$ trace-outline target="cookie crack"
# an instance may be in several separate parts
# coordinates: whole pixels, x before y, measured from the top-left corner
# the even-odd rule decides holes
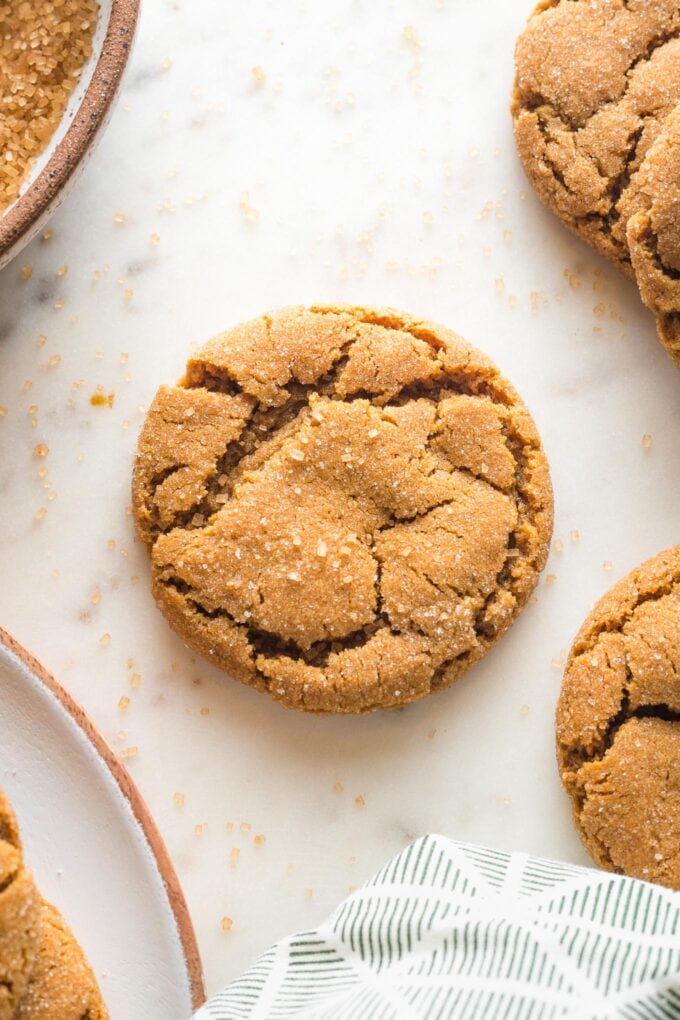
[[[602,760],[613,745],[616,735],[622,725],[635,715],[635,710],[630,709],[630,687],[633,679],[631,671],[626,662],[626,681],[623,686],[618,711],[610,717],[609,721],[600,738],[589,753],[585,748],[574,748],[574,773],[576,774],[584,764]],[[585,801],[585,790],[583,796]]]
[[[327,666],[331,655],[353,648],[363,647],[379,630],[390,629],[394,634],[402,633],[397,629],[392,627],[388,617],[383,613],[377,613],[373,623],[364,626],[339,639],[326,639],[312,643],[309,648],[304,648],[294,641],[285,639],[273,632],[242,622],[224,607],[209,609],[203,604],[197,591],[180,577],[170,576],[159,580],[160,584],[173,589],[185,599],[199,615],[207,619],[226,619],[245,632],[249,644],[255,653],[267,659],[286,657],[320,668]]]
[[[541,153],[541,160],[550,171],[553,177],[571,197],[578,197],[578,194],[569,186],[563,173],[549,155],[547,149],[552,144],[556,144],[556,141],[552,134],[548,121],[544,113],[544,107],[540,106],[535,108],[537,126],[544,142],[544,147]],[[546,104],[547,108],[552,116],[558,118],[563,125],[565,123],[563,119],[552,106]]]
[[[674,710],[666,703],[643,704],[631,709],[631,687],[634,681],[630,667],[626,663],[626,681],[622,688],[622,692],[618,710],[612,715],[598,740],[592,743],[589,750],[581,742],[570,745],[562,744],[565,757],[566,771],[575,779],[583,765],[602,761],[612,746],[621,727],[633,719],[653,718],[672,723],[680,722],[680,711]],[[585,800],[585,791],[579,791],[579,795]]]
[[[635,678],[626,659],[625,667],[626,675],[618,711],[611,716],[601,736],[587,747],[580,740],[570,743],[560,742],[559,747],[565,763],[565,771],[574,779],[582,766],[589,762],[601,760],[612,745],[617,732],[628,719],[639,717],[667,717],[669,721],[680,721],[680,715],[667,705],[639,706],[635,709],[630,708],[630,690]],[[612,633],[622,633],[626,623],[630,621],[639,607],[649,602],[656,602],[672,593],[680,582],[680,574],[674,575],[665,583],[652,592],[640,593],[623,615],[604,620],[589,636],[574,645],[567,668],[576,660],[591,653],[599,644],[604,635]],[[637,634],[641,640],[645,640],[643,635]],[[605,647],[604,654],[609,658]]]
[[[293,375],[292,365],[288,365],[288,380],[277,387],[279,394],[285,393],[291,386],[309,392],[323,392],[325,388],[334,386],[345,362],[348,352],[359,338],[359,333],[347,324],[347,338],[336,349],[334,359],[325,373],[308,383],[303,383]],[[180,385],[190,389],[204,387],[211,390],[232,395],[245,392],[243,386],[226,367],[217,368],[206,362],[197,362],[190,377],[185,378]],[[263,315],[262,320],[265,325],[266,334],[270,339],[273,322],[269,315]],[[270,402],[258,400],[258,407],[265,408],[275,406]]]
[[[422,509],[415,511],[411,514],[403,515],[394,514],[386,523],[374,529],[374,534],[381,534],[389,531],[400,525],[412,523],[425,517],[437,510],[449,506],[454,505],[460,501],[458,496],[444,499]],[[454,468],[452,473],[459,473],[486,485],[505,496],[511,495],[510,491],[493,485],[485,479],[465,469]],[[375,548],[375,542],[372,547],[373,552]]]
[[[213,470],[206,478],[204,485],[205,495],[188,510],[174,515],[172,522],[163,529],[163,533],[180,526],[188,530],[204,527],[231,498],[242,473],[239,469],[245,459],[254,455],[264,443],[273,441],[282,430],[298,421],[309,407],[306,397],[300,396],[297,400],[292,399],[283,406],[268,409],[261,412],[254,410],[244,424],[239,436],[228,443],[224,452],[215,462]],[[204,519],[193,522],[197,515]],[[257,443],[265,435],[263,442]]]
[[[377,325],[387,329],[402,332],[426,343],[436,352],[444,349],[445,345],[435,333],[425,325],[414,322],[404,322],[398,315],[387,312],[372,312],[367,309],[355,309],[356,315],[356,321],[368,325]],[[316,305],[311,307],[311,311],[320,314],[337,314],[338,308],[331,306]],[[437,354],[434,360],[439,360]]]
[[[489,626],[483,618],[500,591],[508,591],[516,600],[518,596],[513,590],[514,567],[521,557],[532,571],[538,575],[543,566],[547,553],[541,554],[540,543],[532,555],[527,554],[522,558],[522,546],[528,542],[527,533],[530,528],[530,522],[545,511],[545,505],[542,499],[537,506],[533,506],[528,487],[528,465],[529,455],[538,449],[537,444],[527,441],[520,435],[511,431],[512,419],[500,423],[508,447],[515,462],[515,471],[512,490],[513,500],[517,508],[518,517],[517,524],[509,536],[505,561],[496,578],[497,589],[489,595],[478,615],[478,627],[484,630],[484,635],[490,643],[499,634],[494,627],[489,632]]]
[[[680,712],[674,711],[666,704],[643,705],[631,710],[629,688],[632,679],[630,669],[626,666],[627,682],[623,689],[619,711],[611,719],[596,750],[591,753],[580,756],[573,761],[569,770],[575,817],[581,828],[585,828],[585,813],[590,794],[586,791],[585,783],[579,783],[578,778],[580,771],[584,765],[603,760],[614,743],[617,734],[623,726],[633,719],[659,719],[665,722],[674,723],[680,722]],[[619,873],[624,872],[614,859],[611,846],[598,835],[591,832],[590,837],[597,848],[599,857],[612,872]],[[597,794],[601,798],[606,795],[600,789]]]
[[[9,888],[15,881],[18,874],[18,870],[14,870],[1,881],[0,882],[0,895],[9,889]]]
[[[179,526],[187,530],[201,529],[209,524],[214,516],[229,502],[240,479],[249,468],[248,459],[256,455],[261,446],[270,445],[276,453],[275,440],[282,430],[297,423],[302,425],[311,411],[309,397],[318,393],[347,404],[360,400],[366,400],[380,410],[402,406],[411,401],[428,399],[438,407],[442,400],[449,396],[472,393],[472,387],[434,381],[430,383],[424,381],[406,386],[386,403],[377,403],[373,395],[361,392],[346,398],[336,397],[334,390],[324,394],[317,383],[307,384],[289,383],[285,388],[290,398],[282,405],[263,409],[255,408],[246,420],[238,437],[227,444],[225,451],[216,461],[213,471],[205,478],[203,497],[186,510],[176,513],[168,523],[162,524],[154,495],[164,481],[188,465],[180,464],[167,468],[153,476],[150,483],[152,518],[149,530],[155,539]],[[465,468],[452,466],[452,470],[466,473],[502,493],[508,494],[511,490],[501,488],[488,479]],[[472,395],[488,397],[498,407],[499,401],[493,399],[493,387],[480,385]],[[257,464],[257,470],[263,469],[269,461],[269,456]]]
[[[621,218],[621,214],[617,206],[622,196],[630,183],[633,173],[633,165],[636,159],[638,146],[645,129],[645,121],[643,118],[641,124],[631,132],[627,140],[628,146],[621,171],[614,179],[609,182],[608,191],[608,199],[610,203],[610,208],[605,218],[607,225],[611,231],[613,227]]]
[[[554,182],[552,188],[532,174],[526,158],[522,157],[529,176],[542,199],[575,232],[617,264],[625,274],[632,275],[630,252],[625,236],[621,236],[621,202],[639,169],[637,164],[640,141],[643,137],[649,118],[658,117],[658,111],[630,103],[630,93],[637,78],[636,72],[654,59],[656,52],[680,38],[680,23],[676,15],[674,24],[652,37],[644,48],[633,57],[623,73],[623,86],[620,92],[582,120],[572,115],[537,90],[527,88],[526,96],[521,93],[519,68],[515,81],[512,110],[516,123],[525,115],[533,118],[543,141],[538,158]],[[611,109],[627,110],[634,118],[636,126],[631,131],[620,171],[613,178],[606,173],[596,157],[582,146],[580,137],[596,117]],[[580,210],[566,211],[560,207],[564,202],[583,199],[580,189],[571,187],[565,176],[566,171],[549,155],[549,146],[559,144],[551,123],[554,119],[570,137],[580,158],[588,160],[602,182],[603,193],[597,200],[598,211],[584,213]]]
[[[575,643],[570,657],[572,661],[583,654],[591,652],[603,634],[619,632],[635,611],[644,603],[657,601],[672,593],[680,584],[680,573],[673,574],[666,583],[662,584],[655,590],[651,592],[639,593],[637,597],[621,616],[604,620],[588,636]]]
[[[630,79],[634,71],[642,64],[650,61],[657,50],[680,36],[680,26],[674,30],[663,32],[652,38],[643,52],[631,62],[625,74],[628,84],[619,101],[625,99],[630,85]]]
[[[635,634],[636,639],[644,644],[651,655],[658,658],[663,654],[651,645],[645,634],[638,631]],[[678,681],[678,671],[672,659],[668,655],[664,653],[663,658],[665,662],[673,674],[675,680]]]
[[[325,640],[313,643],[309,649],[303,649],[293,641],[287,643],[276,634],[249,627],[249,639],[256,654],[270,661],[282,657],[286,657],[295,661],[302,661],[307,665],[323,670],[329,665],[332,656],[351,650],[365,647],[379,631],[388,630],[396,636],[401,633],[400,629],[392,627],[386,614],[380,614],[373,623],[360,628],[337,640]]]
[[[472,649],[468,649],[463,652],[444,661],[434,669],[430,682],[430,690],[436,690],[444,684],[446,680],[446,673],[456,664],[463,664],[469,661],[472,655]]]
[[[578,148],[578,135],[582,128],[572,129],[579,155],[590,160],[603,182],[606,182],[606,191],[602,197],[608,206],[607,213],[593,212],[572,215],[571,219],[575,224],[598,223],[609,238],[613,238],[613,229],[622,217],[618,205],[638,168],[635,165],[639,143],[644,133],[647,118],[641,117],[638,126],[632,129],[627,140],[628,146],[620,172],[612,179],[602,172],[594,157]],[[568,183],[563,173],[548,153],[548,146],[557,143],[544,110],[549,110],[549,116],[556,118],[565,126],[570,126],[553,107],[546,103],[545,108],[540,106],[535,109],[537,126],[545,145],[541,153],[541,161],[548,168],[554,179],[571,198],[579,199],[579,194]],[[617,242],[622,262],[630,263],[630,257],[626,245]]]
[[[651,223],[651,219],[648,219],[648,225],[641,239],[642,243],[650,258],[652,264],[659,274],[670,280],[676,281],[680,281],[680,270],[668,265],[663,259],[659,251],[659,239],[657,234],[652,228]]]
[[[156,499],[157,492],[161,486],[166,480],[187,467],[188,465],[184,463],[179,463],[166,468],[155,473],[151,477],[149,481],[149,493],[148,500],[150,515],[149,531],[154,537],[163,532],[164,529],[161,520],[161,511]],[[175,515],[171,526],[175,526],[174,521],[180,515]]]
[[[641,719],[646,718],[653,718],[672,723],[680,722],[680,711],[672,709],[665,703],[660,703],[640,706],[631,712],[627,718],[637,718]]]
[[[593,119],[609,107],[619,105],[625,102],[632,83],[631,78],[640,65],[650,61],[659,49],[680,37],[680,24],[678,27],[670,31],[662,32],[653,37],[642,51],[636,55],[623,73],[626,83],[620,94],[609,100],[584,120],[580,121],[557,109],[549,99],[538,90],[534,90],[525,97],[516,82],[513,98],[513,111],[517,114],[521,112],[533,113],[546,106],[559,121],[575,135],[590,124]]]

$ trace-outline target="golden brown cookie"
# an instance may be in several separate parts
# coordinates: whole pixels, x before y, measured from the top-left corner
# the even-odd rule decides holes
[[[675,361],[680,365],[680,104],[666,121],[663,130],[649,150],[635,179],[636,195],[635,207],[638,211],[628,221],[627,236],[633,266],[643,300],[657,317],[660,338]]]
[[[27,985],[34,963],[41,931],[41,899],[29,873],[23,865],[21,845],[15,816],[5,794],[0,789],[0,1020],[13,1020],[19,1003]]]
[[[556,717],[558,757],[563,783],[572,800],[575,823],[586,847],[600,867],[680,889],[680,545],[644,563],[611,589],[594,609],[577,636],[567,664]]]
[[[541,0],[516,46],[516,76],[512,107],[518,149],[529,180],[544,203],[556,213],[564,223],[627,274],[633,276],[626,237],[628,221],[636,210],[636,175],[646,155],[680,98],[680,4],[675,0]]]
[[[36,959],[31,978],[13,1020],[107,1020],[108,1014],[95,978],[82,950],[56,908],[43,901],[42,908],[42,930]]]
[[[154,594],[162,611],[185,642],[233,676],[289,706],[317,712],[357,712],[406,704],[457,680],[511,624],[527,600],[546,559],[552,524],[552,497],[547,464],[535,426],[521,400],[489,360],[448,329],[386,309],[319,307],[285,309],[241,325],[207,343],[190,361],[181,384],[158,390],[140,436],[133,483],[133,502],[139,533],[152,554]]]

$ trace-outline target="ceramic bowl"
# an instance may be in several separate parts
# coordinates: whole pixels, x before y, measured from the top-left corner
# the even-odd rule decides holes
[[[73,93],[58,127],[24,183],[20,196],[0,216],[0,268],[7,264],[41,229],[72,187],[93,151],[108,120],[131,50],[138,18],[140,0],[99,0],[99,18],[93,41],[93,52]]]

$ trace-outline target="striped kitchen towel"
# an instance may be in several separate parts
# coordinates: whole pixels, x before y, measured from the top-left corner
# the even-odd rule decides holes
[[[457,843],[432,834],[416,841],[349,898],[318,929],[293,936],[272,947],[251,969],[203,1007],[196,1016],[203,1020],[441,1020],[680,1020],[680,895],[664,888],[599,871]]]

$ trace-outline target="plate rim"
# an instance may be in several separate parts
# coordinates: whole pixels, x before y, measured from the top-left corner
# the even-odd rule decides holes
[[[194,928],[180,883],[168,851],[149,809],[128,771],[112,750],[86,712],[45,667],[7,631],[0,627],[0,647],[19,659],[34,677],[55,696],[61,706],[79,727],[111,774],[122,795],[127,801],[149,847],[160,876],[176,926],[187,971],[193,1009],[197,1010],[206,1000],[201,960]]]

